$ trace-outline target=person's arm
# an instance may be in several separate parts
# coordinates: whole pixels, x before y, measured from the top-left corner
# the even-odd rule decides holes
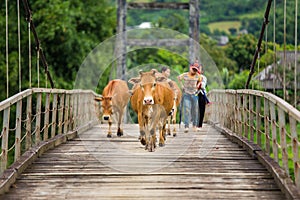
[[[202,74],[201,88],[201,89],[205,90],[207,83],[207,78],[203,75]]]
[[[182,82],[183,78],[183,75],[185,74],[180,74],[182,75],[177,76],[178,82],[179,82],[182,89],[184,88],[184,86]]]

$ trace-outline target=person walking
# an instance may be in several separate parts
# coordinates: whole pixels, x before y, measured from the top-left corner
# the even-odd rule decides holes
[[[170,69],[168,67],[164,66],[161,68],[161,74],[165,76],[167,78],[169,78],[170,74]]]
[[[201,64],[199,64],[199,76],[200,76],[198,80],[197,85],[198,92],[196,93],[198,97],[198,102],[199,110],[198,121],[197,130],[199,130],[202,128],[204,116],[205,114],[205,107],[207,103],[210,103],[206,95],[206,88],[207,80],[206,76],[203,75],[204,70],[203,69],[203,65]],[[196,65],[196,64],[197,63],[193,64]]]
[[[187,133],[189,129],[189,124],[192,122],[194,128],[196,129],[197,125],[197,119],[198,113],[197,115],[198,107],[198,98],[195,94],[197,90],[197,83],[200,77],[200,72],[199,67],[195,66],[193,65],[195,64],[191,64],[189,68],[189,72],[186,72],[182,74],[177,77],[179,82],[181,85],[183,93],[183,97],[184,117],[184,122],[185,128],[184,132]]]

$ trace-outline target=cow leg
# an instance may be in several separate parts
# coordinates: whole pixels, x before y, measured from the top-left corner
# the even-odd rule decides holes
[[[140,130],[140,134],[139,139],[142,145],[146,145],[145,129],[143,120],[142,115],[142,113],[138,113],[138,121]]]
[[[112,131],[111,130],[112,122],[110,118],[108,122],[109,126],[107,137],[111,138],[112,136]]]
[[[174,112],[172,118],[173,132],[173,137],[175,137],[177,133],[176,132],[176,126],[175,128],[176,124],[176,112]]]
[[[168,126],[167,131],[168,135],[171,135],[171,124],[170,126],[171,122],[171,117],[170,115],[167,119]]]
[[[123,130],[121,129],[121,125],[123,118],[123,113],[119,113],[118,124],[117,136],[119,137],[123,136]]]
[[[165,138],[166,134],[166,128],[165,130],[166,125],[166,122],[164,122],[163,125],[162,130],[161,128],[160,133],[159,146],[161,147],[165,146],[165,142],[166,136]]]
[[[155,150],[156,146],[156,141],[155,128],[152,128],[150,131],[149,137],[149,141],[147,145],[147,148],[149,152],[153,152]]]

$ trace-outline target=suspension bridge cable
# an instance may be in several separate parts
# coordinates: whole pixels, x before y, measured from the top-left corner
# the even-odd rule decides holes
[[[264,17],[264,21],[262,26],[260,35],[256,49],[252,62],[250,66],[250,71],[245,87],[247,89],[249,88],[249,84],[252,76],[254,73],[254,69],[255,65],[258,55],[258,54],[261,49],[261,45],[265,29],[266,26],[269,21],[268,22],[268,18],[270,10],[270,9],[272,2],[272,0],[268,0],[268,2]]]
[[[19,0],[17,0],[17,10],[18,26],[18,49],[19,59],[18,57],[19,61],[18,59],[19,63],[18,62],[19,69],[19,92],[21,92],[22,79],[21,78],[21,43],[20,28],[20,9],[19,2],[20,4]]]
[[[8,58],[8,0],[6,0],[5,5],[6,3],[6,87],[7,99],[9,96],[9,74],[8,61],[9,63]]]
[[[50,82],[51,88],[54,88],[54,83],[52,79],[51,75],[48,69],[48,64],[47,64],[45,56],[42,49],[40,45],[40,42],[38,38],[37,33],[35,29],[34,22],[33,24],[32,18],[31,9],[30,11],[29,5],[27,0],[22,0],[26,14],[27,17],[26,18],[30,24],[31,30],[33,34],[35,40],[36,46],[36,50],[40,53],[40,57],[43,65],[44,67],[45,73],[47,77]]]
[[[295,70],[294,79],[294,105],[295,103],[294,107],[296,108],[297,104],[297,61],[298,55],[297,48],[298,50],[297,38],[298,32],[297,34],[297,30],[298,26],[297,25],[298,21],[297,23],[298,11],[298,0],[295,0],[295,57],[294,61],[295,63],[295,67],[294,72]]]
[[[40,75],[39,68],[39,59],[40,55],[38,50],[37,52],[37,62],[36,60],[37,64],[37,75],[38,89],[40,86],[40,82],[39,73]]]
[[[29,56],[29,64],[28,62],[29,68],[29,88],[33,87],[32,86],[31,73],[31,33],[30,28],[31,30],[30,25],[30,24],[28,21],[28,44],[29,48],[28,46]]]
[[[284,47],[284,51],[283,54],[284,52],[283,71],[283,97],[285,101],[286,97],[286,0],[284,0],[284,45],[283,43]]]
[[[275,82],[277,77],[276,72],[277,61],[275,60],[277,59],[276,56],[276,0],[274,0],[273,11],[273,53],[274,51],[273,60],[273,71],[274,75],[273,80],[273,94],[275,94]]]

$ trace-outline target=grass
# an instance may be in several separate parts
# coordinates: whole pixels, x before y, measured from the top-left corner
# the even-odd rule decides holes
[[[230,30],[230,28],[234,28],[238,30],[241,26],[241,21],[223,21],[221,22],[216,22],[210,23],[209,22],[208,27],[212,33],[215,30],[224,31],[229,34],[230,34],[229,28]]]

